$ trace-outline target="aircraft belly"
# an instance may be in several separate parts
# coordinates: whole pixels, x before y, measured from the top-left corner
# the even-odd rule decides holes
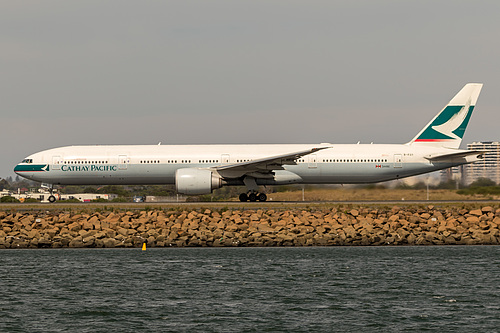
[[[407,177],[435,170],[441,169],[443,167],[437,167],[429,164],[419,163],[404,163],[402,167],[394,168],[392,163],[384,164],[345,164],[337,163],[335,164],[319,164],[317,168],[313,169],[302,166],[288,166],[286,169],[297,174],[303,179],[303,183],[314,184],[329,184],[370,183],[379,182]]]

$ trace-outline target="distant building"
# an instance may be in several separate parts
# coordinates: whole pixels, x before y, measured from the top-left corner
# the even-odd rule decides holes
[[[480,178],[487,178],[500,185],[500,142],[486,141],[484,142],[474,142],[467,145],[467,150],[478,150],[485,151],[484,157],[482,160],[469,164],[443,170],[440,172],[441,176],[441,181],[447,181],[454,180],[463,185],[467,186]]]
[[[441,182],[455,181],[457,183],[457,187],[460,184],[464,184],[463,182],[464,180],[463,176],[464,172],[464,168],[465,166],[461,165],[463,166],[458,166],[442,170],[441,171],[440,173],[441,177]]]
[[[186,202],[188,197],[187,196],[176,194],[178,195],[172,196],[145,196],[145,200],[142,202],[155,202],[159,203],[172,202]]]
[[[22,192],[20,188],[18,191],[14,192],[6,190],[0,191],[0,197],[7,196],[11,196],[23,202],[27,199],[35,199],[41,202],[49,202],[48,199],[51,194],[50,192],[41,189]],[[58,200],[63,200],[76,199],[82,202],[91,202],[92,200],[99,199],[112,200],[118,196],[115,194],[91,194],[87,193],[75,194],[64,194],[54,193]]]
[[[84,193],[80,193],[78,194],[61,194],[60,196],[60,200],[65,200],[76,199],[82,202],[90,202],[93,200],[100,199],[111,200],[119,196],[115,194],[104,194]]]
[[[484,141],[486,142],[474,142],[467,145],[468,150],[479,150],[486,151],[482,160],[466,165],[462,174],[463,184],[468,185],[480,178],[487,178],[500,185],[500,142]]]

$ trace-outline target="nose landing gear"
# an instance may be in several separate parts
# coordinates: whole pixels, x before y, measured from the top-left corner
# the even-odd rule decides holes
[[[49,195],[48,200],[50,203],[54,203],[57,199],[53,192],[54,192],[54,189],[52,184],[48,184],[42,183],[41,186],[43,188],[45,188],[49,190],[50,196]]]

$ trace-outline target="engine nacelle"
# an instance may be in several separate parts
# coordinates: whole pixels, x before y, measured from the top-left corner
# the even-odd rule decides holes
[[[222,187],[222,182],[221,177],[213,173],[212,171],[204,169],[188,168],[177,169],[175,180],[176,188],[177,192],[184,194],[191,195],[209,194],[215,189]]]

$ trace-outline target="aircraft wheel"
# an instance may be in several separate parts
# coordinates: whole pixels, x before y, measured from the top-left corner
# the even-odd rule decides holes
[[[242,202],[246,202],[248,199],[248,197],[246,193],[241,193],[239,196],[239,200]]]
[[[50,195],[52,196],[49,196],[48,200],[50,203],[54,203],[56,201],[56,197],[54,195]]]
[[[257,197],[258,201],[265,202],[267,199],[267,195],[263,193],[259,193]]]
[[[257,195],[255,193],[251,193],[248,195],[249,201],[254,202],[258,201],[257,200]]]

